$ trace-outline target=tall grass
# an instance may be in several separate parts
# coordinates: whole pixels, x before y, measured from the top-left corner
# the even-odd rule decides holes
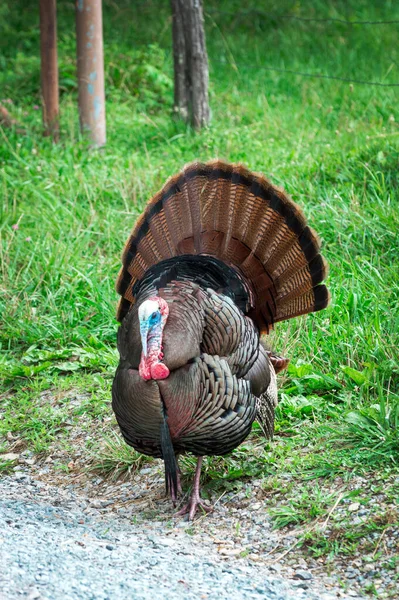
[[[364,419],[379,420],[372,406],[380,405],[395,429],[399,389],[398,364],[399,299],[398,126],[397,89],[313,79],[262,69],[272,67],[387,82],[399,81],[396,25],[350,26],[341,23],[301,21],[275,18],[286,13],[309,17],[378,20],[399,18],[398,8],[394,3],[346,2],[272,2],[262,7],[274,17],[250,13],[242,17],[226,14],[244,9],[241,2],[205,2],[211,85],[212,125],[198,134],[172,118],[172,68],[169,4],[154,0],[133,6],[130,1],[104,3],[108,144],[103,150],[94,153],[80,137],[77,118],[73,4],[59,3],[59,40],[61,95],[61,143],[55,146],[41,135],[38,38],[38,10],[35,2],[3,2],[0,15],[4,27],[0,82],[3,98],[11,98],[10,111],[28,129],[25,136],[6,129],[0,131],[1,200],[0,253],[1,285],[0,368],[8,389],[30,384],[31,379],[49,377],[55,386],[54,368],[68,360],[81,368],[107,372],[115,366],[115,284],[124,242],[148,198],[161,186],[165,179],[190,160],[219,157],[242,162],[270,177],[299,203],[324,242],[323,251],[330,265],[331,307],[321,313],[278,326],[271,339],[275,348],[290,355],[294,368],[288,375],[279,420],[291,427],[305,419],[335,422],[366,439],[369,434]],[[301,376],[294,369],[302,365],[311,365]],[[398,451],[387,438],[387,453]],[[99,358],[97,365],[86,354],[94,352]]]

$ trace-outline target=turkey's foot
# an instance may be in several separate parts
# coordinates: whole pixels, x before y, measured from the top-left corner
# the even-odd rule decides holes
[[[206,506],[201,498],[198,493],[193,492],[188,503],[180,510],[174,516],[182,516],[188,513],[188,520],[193,520],[194,517],[198,509],[198,507],[206,513],[212,512],[212,507]]]
[[[181,510],[177,512],[175,516],[180,516],[184,515],[188,513],[188,519],[192,520],[197,512],[197,508],[200,507],[203,511],[207,513],[211,512],[212,508],[204,505],[203,501],[200,496],[199,490],[200,478],[202,462],[203,457],[198,457],[194,480],[192,493],[189,501]]]

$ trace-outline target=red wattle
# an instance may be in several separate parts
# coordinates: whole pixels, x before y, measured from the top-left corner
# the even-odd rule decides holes
[[[156,363],[151,365],[151,375],[152,379],[157,380],[165,379],[169,376],[170,372],[167,366],[160,362]]]
[[[142,379],[146,380],[150,380],[151,378],[151,371],[149,366],[148,366],[146,361],[144,357],[142,357],[142,358],[139,365],[139,374]]]

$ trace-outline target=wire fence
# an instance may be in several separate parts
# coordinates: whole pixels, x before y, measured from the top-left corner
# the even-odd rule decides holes
[[[285,69],[274,67],[270,67],[262,65],[247,64],[245,63],[238,64],[220,60],[218,61],[212,61],[212,63],[216,62],[219,64],[229,64],[233,69],[238,71],[242,68],[246,68],[290,74],[311,78],[326,79],[341,81],[343,82],[357,84],[384,87],[399,87],[399,83],[387,83],[354,79],[313,73],[307,73],[290,69]]]
[[[350,20],[332,17],[330,18],[304,17],[288,14],[271,13],[255,8],[244,10],[245,11],[229,11],[218,9],[210,9],[206,11],[209,14],[223,14],[238,17],[256,15],[263,16],[271,20],[276,20],[280,19],[287,20],[292,20],[308,22],[333,23],[339,23],[351,26],[352,25],[386,25],[399,24],[399,20],[377,20],[373,21],[369,20]]]
[[[256,8],[239,11],[228,11],[220,9],[210,9],[205,11],[205,16],[222,15],[228,15],[240,18],[255,15],[262,16],[270,20],[290,20],[306,22],[329,23],[335,23],[344,24],[348,26],[370,26],[393,25],[399,25],[399,20],[350,20],[332,17],[330,18],[305,17],[289,14],[270,13]],[[234,70],[238,71],[243,68],[255,69],[299,76],[319,79],[340,81],[353,84],[392,88],[399,87],[399,82],[388,83],[358,79],[315,73],[311,73],[269,66],[250,64],[238,64],[234,61],[211,61],[220,64],[229,64]]]

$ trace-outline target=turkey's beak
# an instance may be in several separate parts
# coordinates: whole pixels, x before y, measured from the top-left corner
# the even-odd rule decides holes
[[[149,328],[149,325],[147,321],[144,321],[140,323],[140,331],[142,346],[142,350],[144,357],[147,357],[147,340]]]

